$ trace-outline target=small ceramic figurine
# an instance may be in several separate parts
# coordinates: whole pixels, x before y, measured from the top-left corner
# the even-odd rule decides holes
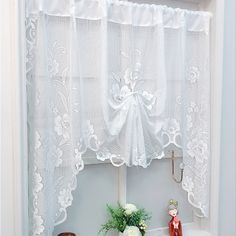
[[[177,216],[178,212],[178,202],[175,200],[171,199],[169,202],[169,210],[168,212],[171,217],[172,217],[169,223],[169,235],[172,236],[182,236],[182,227],[181,222]]]

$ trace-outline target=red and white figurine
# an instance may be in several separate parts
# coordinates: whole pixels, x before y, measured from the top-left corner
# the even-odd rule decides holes
[[[172,199],[172,200],[169,201],[169,210],[168,212],[171,217],[172,217],[169,223],[169,235],[172,236],[182,236],[182,227],[180,219],[177,217],[178,211],[178,202]]]

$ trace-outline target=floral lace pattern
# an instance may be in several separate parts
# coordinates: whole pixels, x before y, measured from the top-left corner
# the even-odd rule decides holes
[[[110,119],[107,125],[107,131],[109,134],[108,140],[110,139],[111,143],[108,142],[106,146],[100,149],[97,158],[101,160],[110,159],[113,165],[118,166],[125,164],[129,166],[135,165],[145,167],[149,165],[152,159],[163,157],[161,144],[159,141],[158,136],[161,129],[161,125],[157,123],[158,118],[163,110],[165,82],[159,92],[154,82],[152,85],[153,81],[146,78],[143,69],[144,68],[143,61],[144,56],[142,51],[136,48],[135,48],[130,56],[129,52],[121,49],[119,57],[120,56],[124,62],[123,69],[117,72],[111,71],[109,79],[109,92],[108,101],[109,105]],[[114,153],[112,149],[113,146],[117,146],[118,151]],[[152,145],[148,140],[152,139]],[[125,148],[131,145],[129,150]],[[109,150],[109,146],[111,146],[111,150]],[[123,145],[124,149],[120,149]],[[160,77],[160,84],[162,83]]]
[[[62,222],[66,219],[66,208],[72,204],[72,192],[76,187],[76,175],[83,169],[84,165],[80,153],[75,151],[75,155],[70,155],[71,151],[74,147],[71,141],[71,117],[72,115],[69,110],[70,104],[69,102],[70,98],[69,94],[68,67],[61,67],[60,62],[66,58],[67,54],[66,49],[57,41],[53,42],[48,48],[47,55],[47,70],[44,76],[37,74],[38,69],[34,58],[38,57],[38,64],[45,57],[44,52],[36,51],[36,45],[40,32],[38,28],[39,17],[29,17],[26,21],[27,55],[26,70],[28,105],[28,109],[29,137],[33,137],[32,141],[33,150],[29,145],[29,157],[30,173],[29,179],[33,179],[29,184],[31,187],[30,198],[32,200],[29,213],[32,223],[28,234],[36,236],[43,235],[52,235],[52,224],[58,224]],[[49,209],[54,209],[56,210],[54,219],[49,217],[51,213]],[[50,79],[50,83],[45,83],[46,76]],[[36,85],[35,78],[39,78]],[[52,196],[57,196],[56,201]],[[46,93],[50,87],[50,93]],[[62,170],[64,175],[59,174]],[[56,205],[52,208],[51,203]],[[44,116],[46,111],[47,119]]]
[[[178,32],[178,36],[185,37],[186,55],[182,52],[182,48],[172,42],[173,36],[169,37],[169,31],[165,29],[161,23],[151,27],[137,27],[131,30],[132,25],[110,28],[111,22],[107,22],[107,36],[109,40],[103,46],[100,27],[95,21],[89,22],[91,27],[79,20],[70,21],[69,17],[59,21],[54,20],[53,16],[48,17],[43,14],[29,16],[26,20],[26,68],[28,112],[29,162],[29,195],[30,235],[39,236],[49,236],[53,234],[53,226],[62,223],[67,218],[67,208],[72,204],[73,198],[72,192],[77,186],[77,175],[84,167],[83,161],[88,153],[93,152],[98,160],[109,160],[115,166],[123,165],[148,167],[153,159],[163,158],[165,149],[172,145],[183,150],[184,176],[182,186],[188,193],[188,200],[195,208],[200,209],[201,216],[207,216],[209,205],[208,201],[210,145],[209,71],[208,64],[207,49],[198,57],[199,48],[209,40],[208,35],[201,31],[191,34],[191,32],[179,33],[183,28],[176,29],[170,34]],[[119,41],[113,45],[113,38]],[[104,57],[107,62],[99,62]],[[176,63],[172,63],[172,55]],[[104,51],[109,52],[103,57]],[[94,37],[98,42],[93,41]]]
[[[54,144],[50,149],[48,153],[47,154],[47,160],[50,160],[50,164],[47,164],[47,166],[51,166],[52,165],[56,167],[58,167],[62,164],[62,160],[63,152],[60,148],[55,146]]]
[[[58,201],[63,208],[66,208],[72,204],[73,196],[72,198],[71,190],[67,189],[64,189],[59,192]]]
[[[177,138],[182,136],[181,135],[180,125],[179,123],[176,119],[172,118],[167,118],[164,123],[163,127],[162,128],[162,136],[167,136],[167,143],[164,144],[164,147],[168,147],[170,144],[174,144],[177,147],[181,147],[182,145],[180,143],[178,144]]]
[[[54,122],[54,130],[58,136],[61,136],[62,140],[61,139],[61,143],[65,143],[69,140],[70,136],[68,131],[69,127],[69,115],[67,114],[63,114],[62,116],[58,115],[55,117]]]
[[[41,215],[39,215],[39,211],[37,202],[39,197],[38,195],[41,190],[42,192],[43,186],[42,181],[42,177],[35,167],[33,177],[33,187],[34,185],[33,192],[33,197],[34,195],[33,203],[34,207],[33,218],[33,234],[34,236],[39,235],[44,231],[45,227],[44,228],[44,223],[43,219]]]
[[[190,203],[194,206],[196,215],[200,216],[200,217],[208,215],[209,203],[208,193],[209,191],[209,169],[210,147],[210,109],[209,84],[209,80],[200,81],[201,77],[200,69],[195,66],[190,66],[191,72],[187,77],[187,81],[190,81],[189,89],[192,93],[192,99],[187,103],[185,120],[186,120],[186,145],[184,149],[185,161],[187,164],[185,168],[184,177],[183,181],[182,186],[188,193],[188,199]],[[201,95],[197,94],[200,90]],[[204,68],[205,64],[201,67]],[[208,61],[208,58],[205,59]]]
[[[199,79],[200,73],[199,69],[195,66],[191,66],[187,71],[187,80],[192,84],[196,83]]]

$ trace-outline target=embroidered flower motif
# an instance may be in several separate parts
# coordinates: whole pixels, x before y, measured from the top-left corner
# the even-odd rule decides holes
[[[132,77],[132,73],[129,68],[127,70],[126,68],[123,78],[124,83],[123,85],[121,84],[122,80],[119,78],[115,78],[118,76],[114,74],[113,75],[113,76],[116,80],[117,81],[112,84],[111,91],[112,95],[115,100],[122,101],[127,97],[132,94],[133,90],[134,87],[136,82],[135,81]]]
[[[35,150],[39,149],[41,145],[41,137],[38,131],[36,131],[35,134]]]
[[[59,63],[56,61],[57,60],[51,57],[49,57],[48,60],[48,70],[50,77],[52,77],[56,75],[59,71]]]
[[[103,148],[103,149],[96,153],[97,159],[100,160],[105,161],[106,159],[110,159],[111,158],[111,154],[107,148]]]
[[[197,67],[193,66],[192,66],[188,69],[187,74],[187,79],[191,84],[192,82],[192,84],[197,82],[199,78],[200,74],[199,69]]]
[[[186,121],[187,131],[190,131],[192,129],[193,125],[193,120],[194,114],[198,113],[199,112],[199,108],[196,103],[193,102],[192,101],[187,109],[188,114],[186,116]]]
[[[190,105],[187,110],[189,114],[190,113],[195,113],[199,112],[199,108],[196,103],[192,102],[191,101]]]
[[[80,171],[83,170],[84,166],[84,163],[82,159],[82,154],[77,148],[74,150],[75,154],[74,163],[76,174]]]
[[[96,153],[97,159],[102,161],[109,160],[110,160],[113,165],[118,167],[124,164],[125,162],[125,161],[121,156],[120,154],[112,154],[107,148],[103,148],[99,150],[100,151]]]
[[[62,118],[60,115],[57,115],[54,120],[54,129],[58,136],[63,136],[63,138],[65,141],[69,140],[69,136],[70,136],[68,131],[69,125],[70,127],[69,120],[69,116],[68,114],[64,114]]]
[[[132,76],[132,72],[130,68],[128,68],[125,70],[124,77],[124,81],[126,85],[129,85],[132,81],[133,80]]]
[[[152,109],[156,102],[156,98],[153,94],[146,92],[148,91],[144,91],[143,90],[142,95],[148,102],[148,106],[147,104],[146,106],[148,110],[152,110]]]
[[[49,161],[50,164],[53,164],[53,166],[58,167],[60,166],[62,162],[62,158],[61,158],[63,154],[63,151],[59,148],[54,145],[53,145],[51,149],[50,147],[50,150],[47,155],[47,157]]]
[[[133,72],[130,67],[125,70],[124,79],[125,84],[127,85],[130,91],[134,91],[135,85],[136,87],[137,82],[140,78],[141,74],[141,64],[137,62],[136,61]]]
[[[26,77],[29,84],[27,84],[27,88],[31,81],[33,77],[33,71],[35,59],[35,49],[36,41],[37,23],[37,19],[35,18],[27,17],[26,20],[26,44],[27,48],[26,53]],[[28,96],[30,96],[29,93]]]
[[[29,44],[31,43],[29,42],[33,42],[34,44],[35,40],[37,27],[37,23],[35,19],[31,18],[27,18],[26,23],[26,38]]]
[[[148,91],[143,91],[142,94],[147,100],[151,101],[154,96],[150,93],[146,92]]]
[[[39,215],[38,214],[39,211],[37,207],[38,198],[38,194],[43,188],[42,180],[42,176],[37,172],[37,168],[35,166],[33,176],[33,205],[34,209],[33,214],[33,234],[34,236],[39,235],[44,231],[43,220],[41,216]]]
[[[91,150],[96,151],[97,151],[100,145],[100,143],[96,134],[95,133],[93,125],[92,125],[90,120],[87,120],[84,127],[83,134],[83,138],[80,138],[80,139],[77,145],[78,145],[78,149],[80,153],[84,153],[88,146]]]
[[[50,50],[48,52],[48,72],[51,78],[57,75],[59,71],[59,64],[56,58],[64,56],[66,52],[65,48],[60,45],[56,40],[51,47],[50,45]]]
[[[170,146],[168,145],[173,144],[177,146],[177,147],[181,147],[181,138],[180,125],[178,121],[176,119],[172,118],[168,118],[164,121],[164,125],[162,127],[162,136],[166,136],[167,137],[167,141],[165,141],[164,146],[165,147]],[[179,136],[179,140],[178,138]]]
[[[141,75],[140,70],[141,64],[136,62],[135,66],[135,71],[131,71],[130,67],[125,70],[123,78],[119,78],[119,76],[113,73],[113,77],[114,81],[111,87],[111,94],[114,100],[120,103],[126,101],[126,99],[132,99],[134,95],[138,95],[142,97],[144,99],[144,103],[143,104],[148,110],[152,110],[153,107],[156,102],[156,96],[155,96],[147,91],[140,91],[135,89],[135,88],[137,84],[140,80]],[[136,99],[132,102],[128,104],[132,105],[130,104],[136,104],[137,106],[137,102]],[[126,114],[127,108],[126,103],[124,106],[126,106],[123,110],[124,110],[124,114]]]
[[[44,232],[45,227],[43,225],[44,222],[41,216],[36,214],[33,215],[34,220],[33,233],[34,236],[39,235]]]
[[[34,185],[33,191],[34,193],[35,194],[41,191],[43,187],[42,180],[42,175],[41,177],[40,173],[36,172],[36,167],[33,175]]]
[[[183,104],[182,103],[182,97],[181,96],[177,96],[176,99],[176,103],[179,105]]]
[[[129,96],[136,93],[135,88],[137,84],[138,81],[140,81],[141,73],[141,68],[142,66],[140,62],[141,60],[141,52],[137,49],[136,48],[135,53],[136,61],[132,67],[133,68],[126,68],[123,74],[120,79],[120,77],[114,73],[113,72],[113,77],[116,81],[112,85],[111,89],[112,95],[115,100],[122,101]],[[125,52],[121,52],[121,55],[125,57],[125,58],[129,58],[129,56],[127,56]]]
[[[194,184],[192,178],[188,176],[187,175],[184,179],[183,184],[184,187],[187,191],[192,192],[194,187]]]
[[[188,131],[193,127],[193,123],[191,115],[186,115],[186,121],[187,131]]]
[[[197,138],[192,140],[187,143],[187,151],[190,156],[196,159],[196,161],[201,162],[202,162],[208,158],[208,147],[207,143],[206,143],[201,139],[197,139]]]
[[[66,208],[72,204],[73,197],[71,193],[70,189],[64,189],[60,191],[59,194],[58,199],[58,203],[64,208]]]
[[[133,72],[130,67],[125,70],[124,76],[124,80],[125,84],[129,86],[131,90],[133,90],[135,86],[137,81],[140,77],[141,64],[137,62],[136,61]]]
[[[180,126],[176,119],[171,118],[167,118],[169,119],[166,119],[164,124],[163,126],[163,130],[169,134],[171,135],[175,135],[176,133],[180,131]]]

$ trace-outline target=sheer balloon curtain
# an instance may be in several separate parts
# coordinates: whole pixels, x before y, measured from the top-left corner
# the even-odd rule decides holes
[[[210,128],[209,27],[210,14],[206,12],[196,12],[154,5],[140,4],[118,1],[57,1],[46,2],[29,1],[27,8],[26,24],[27,62],[28,130],[29,163],[30,235],[51,235],[55,224],[59,224],[66,219],[66,208],[72,204],[72,191],[77,187],[76,176],[83,168],[83,160],[91,155],[102,161],[109,159],[114,166],[126,165],[148,167],[153,159],[161,159],[164,155],[164,151],[171,143],[182,150],[185,167],[182,187],[188,192],[189,201],[194,207],[198,215],[207,216],[209,204],[208,190],[209,186]]]

